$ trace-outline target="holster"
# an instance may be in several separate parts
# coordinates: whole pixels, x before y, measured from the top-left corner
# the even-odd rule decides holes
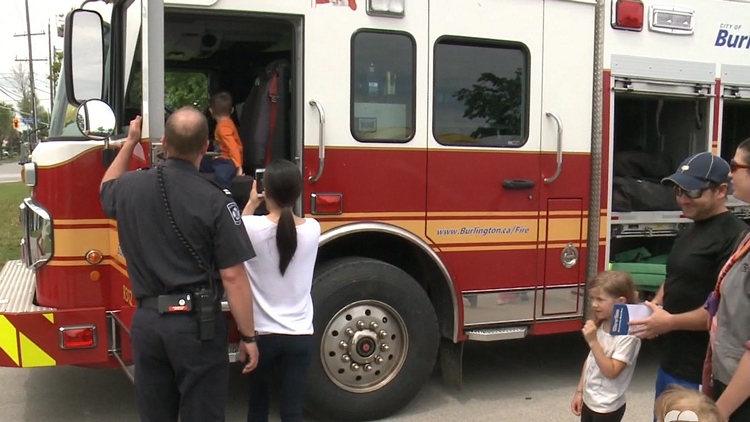
[[[203,288],[194,292],[195,308],[199,323],[199,336],[201,341],[209,341],[214,339],[215,335],[215,318],[216,312],[213,290]]]

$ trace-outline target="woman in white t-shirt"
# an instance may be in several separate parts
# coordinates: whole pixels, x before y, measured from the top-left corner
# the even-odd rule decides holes
[[[302,410],[308,371],[313,352],[313,305],[311,295],[311,287],[320,234],[320,225],[315,219],[296,217],[291,210],[301,194],[303,183],[300,171],[291,161],[277,160],[268,165],[265,170],[263,198],[259,198],[254,181],[249,201],[243,212],[243,221],[256,253],[255,257],[245,262],[253,293],[255,326],[258,333],[259,362],[257,368],[248,375],[250,390],[248,422],[268,422],[270,395],[270,375],[275,367],[279,376],[281,389],[280,414],[282,422],[303,421]],[[252,215],[264,199],[269,215],[260,216]]]
[[[631,382],[641,342],[639,338],[632,335],[610,335],[609,330],[615,303],[635,303],[637,296],[633,281],[628,273],[616,271],[604,271],[593,279],[589,287],[589,296],[594,319],[589,319],[582,330],[584,337],[590,348],[590,352],[584,364],[578,387],[571,404],[571,409],[574,414],[581,417],[581,422],[621,422],[627,405],[625,394]]]

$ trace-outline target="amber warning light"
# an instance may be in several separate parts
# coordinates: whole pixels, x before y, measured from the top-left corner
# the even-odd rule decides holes
[[[613,5],[613,15],[612,24],[613,28],[635,31],[641,31],[643,26],[644,16],[644,6],[641,0],[617,0]]]

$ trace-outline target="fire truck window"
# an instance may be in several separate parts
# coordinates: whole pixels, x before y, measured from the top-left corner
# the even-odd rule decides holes
[[[359,142],[408,142],[413,137],[415,129],[414,105],[415,101],[415,42],[410,35],[403,33],[362,31],[355,34],[352,39],[351,133]]]
[[[165,108],[170,111],[189,105],[195,106],[201,111],[208,107],[208,78],[206,74],[201,72],[179,71],[166,71],[164,88],[165,92]],[[126,112],[133,115],[126,116],[125,123],[128,123],[136,114],[140,113],[142,98],[142,76],[140,66],[134,66],[134,71],[126,99]]]
[[[468,43],[464,40],[439,40],[435,47],[433,107],[433,132],[436,140],[443,145],[489,147],[520,147],[526,142],[528,135],[528,88],[527,84],[528,56],[525,50],[505,45],[482,43]]]

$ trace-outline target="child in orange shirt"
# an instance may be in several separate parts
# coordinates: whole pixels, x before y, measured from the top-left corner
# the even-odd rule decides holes
[[[232,96],[227,92],[219,92],[211,98],[210,112],[217,123],[215,133],[216,150],[219,154],[213,161],[213,165],[216,183],[225,189],[230,189],[233,177],[243,175],[242,167],[243,157],[243,146],[236,127],[230,116],[233,110],[232,103]]]

